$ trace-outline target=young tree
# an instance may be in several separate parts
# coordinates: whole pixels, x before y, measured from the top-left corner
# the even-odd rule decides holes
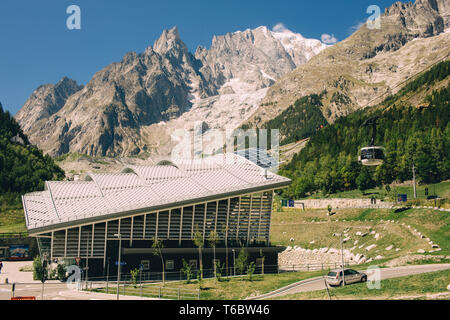
[[[208,237],[208,242],[211,247],[213,247],[213,259],[214,270],[214,274],[215,278],[217,276],[216,271],[217,273],[216,266],[216,247],[218,240],[219,242],[219,237],[216,231],[211,231]]]
[[[183,266],[181,269],[181,271],[185,274],[187,279],[186,283],[189,284],[191,279],[193,275],[192,270],[192,265],[186,262],[187,261],[183,258],[182,260]]]
[[[204,239],[203,234],[199,231],[197,230],[194,235],[194,240],[193,238],[194,244],[194,245],[198,247],[199,253],[200,271],[200,278],[203,278],[203,272],[202,253],[202,249],[204,245]]]
[[[33,279],[36,280],[42,280],[44,277],[45,275],[45,278],[48,278],[48,272],[46,268],[44,268],[42,261],[40,257],[41,256],[36,256],[36,257],[33,262]]]
[[[137,286],[137,279],[139,275],[140,271],[140,269],[136,268],[130,271],[130,272],[132,280],[132,282],[135,289]]]
[[[254,262],[253,261],[251,262],[250,263],[247,268],[247,273],[249,281],[252,281],[253,273],[254,275],[255,269],[256,267]]]
[[[153,255],[158,256],[160,257],[162,264],[162,273],[163,285],[165,285],[165,265],[163,257],[162,250],[164,247],[163,242],[155,237],[153,239],[152,249],[153,247]]]
[[[58,264],[57,267],[57,278],[62,282],[64,282],[66,279],[66,268],[65,264]]]
[[[243,274],[246,270],[248,265],[248,253],[246,249],[242,246],[235,263],[236,264],[236,268],[239,274]]]

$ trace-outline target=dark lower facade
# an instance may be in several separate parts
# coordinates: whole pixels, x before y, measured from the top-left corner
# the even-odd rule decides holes
[[[220,263],[220,272],[222,276],[239,275],[239,270],[236,270],[235,265],[241,250],[245,250],[248,256],[247,264],[253,262],[255,266],[255,273],[270,273],[277,272],[278,254],[286,248],[279,246],[263,246],[255,244],[254,246],[240,246],[235,243],[231,244],[227,247],[219,243],[216,248],[210,247],[202,248],[201,251],[191,243],[186,243],[184,247],[176,247],[174,243],[163,242],[164,247],[161,251],[162,257],[155,255],[152,245],[152,241],[137,241],[132,244],[122,242],[120,257],[121,265],[120,271],[122,280],[131,278],[131,270],[140,269],[145,280],[162,280],[163,260],[164,264],[165,279],[170,280],[185,279],[186,275],[183,271],[183,260],[192,267],[192,274],[196,279],[202,263],[204,277],[214,277],[214,259]],[[106,263],[103,267],[103,259],[93,258],[82,258],[78,260],[78,266],[85,271],[86,265],[89,267],[88,276],[91,280],[108,278],[117,280],[118,269],[119,241],[108,241]],[[76,259],[63,259],[65,264],[77,264]]]
[[[121,252],[120,259],[124,264],[121,268],[121,275],[129,275],[131,270],[142,267],[142,273],[162,273],[162,261],[152,248],[153,241],[157,240],[163,243],[162,256],[165,263],[165,273],[169,276],[179,276],[184,260],[191,265],[193,270],[200,270],[200,258],[199,251],[192,240],[199,235],[203,240],[204,246],[201,257],[204,273],[214,269],[214,255],[224,268],[224,274],[235,273],[234,263],[243,247],[248,253],[248,260],[255,263],[257,268],[262,268],[262,264],[276,268],[279,253],[284,248],[270,246],[269,239],[273,194],[273,190],[263,191],[225,198],[157,211],[136,213],[125,217],[100,220],[95,222],[69,226],[35,234],[42,259],[63,262],[67,265],[78,264],[84,271],[88,265],[88,278],[115,277],[118,271],[119,243]],[[213,235],[217,236],[216,249],[212,248],[208,239]]]

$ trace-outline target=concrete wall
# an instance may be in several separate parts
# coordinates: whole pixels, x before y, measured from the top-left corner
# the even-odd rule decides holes
[[[390,208],[395,204],[391,202],[383,202],[379,200],[376,200],[376,204],[371,204],[371,199],[349,199],[331,198],[329,199],[318,199],[296,200],[294,203],[294,207],[299,208],[311,209],[320,209],[327,208],[329,204],[333,209],[346,208]]]

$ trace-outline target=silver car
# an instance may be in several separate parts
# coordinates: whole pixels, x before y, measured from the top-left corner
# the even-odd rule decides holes
[[[345,284],[349,284],[359,282],[366,282],[367,280],[367,276],[365,273],[361,273],[355,270],[351,269],[345,269],[344,272]],[[344,280],[342,276],[342,269],[336,269],[329,272],[326,278],[327,283],[331,286],[341,286]]]

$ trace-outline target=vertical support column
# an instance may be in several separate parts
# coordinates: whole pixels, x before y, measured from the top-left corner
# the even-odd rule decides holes
[[[119,217],[118,222],[118,234],[120,234],[121,220]]]
[[[264,194],[265,193],[261,192],[260,201],[259,218],[258,225],[258,229],[257,238],[261,237],[260,236],[260,231],[262,215],[262,207],[264,198]]]
[[[156,219],[155,234],[155,239],[158,239],[158,235],[159,221],[159,210],[156,214]]]
[[[181,210],[180,224],[179,237],[179,245],[181,246],[182,235],[182,231],[183,219],[184,207],[182,207]]]
[[[52,230],[51,235],[51,239],[50,254],[50,261],[53,261],[53,257],[54,243],[54,233]]]
[[[68,229],[65,229],[65,236],[64,251],[64,257],[67,257],[67,245],[68,233]]]
[[[253,203],[252,205],[253,198],[253,194],[251,194],[250,197],[249,214],[248,223],[247,240],[247,246],[249,243],[250,234],[251,222],[252,207]]]
[[[76,256],[80,257],[81,255],[81,225],[79,228],[78,246],[78,255]]]
[[[269,240],[270,242],[270,235],[271,221],[273,206],[274,194],[274,190],[272,190],[271,193],[270,204],[269,221],[269,231],[266,235],[266,239],[267,245],[268,246],[270,245]],[[269,197],[269,192],[268,195]]]
[[[105,269],[106,265],[106,260],[107,244],[108,227],[108,221],[106,221],[105,224],[105,233],[104,244],[104,248],[103,265],[103,269]]]
[[[132,245],[133,237],[134,221],[134,216],[132,216],[131,219],[131,223],[130,238],[130,248]]]
[[[170,235],[171,221],[171,215],[172,209],[169,210],[168,223],[167,238],[170,239]]]
[[[217,199],[216,204],[216,212],[215,217],[214,232],[217,232],[217,228],[218,214],[219,206],[219,202]]]
[[[225,239],[226,243],[228,243],[228,239],[229,223],[230,208],[231,204],[231,198],[228,198],[227,205],[227,213],[226,222]]]
[[[191,239],[193,239],[194,231],[194,226],[195,214],[196,206],[194,203],[193,208],[192,219],[191,234]]]
[[[238,213],[237,225],[236,236],[236,240],[240,239],[239,238],[239,233],[240,223],[240,219],[241,203],[241,196],[239,196]]]
[[[204,217],[203,232],[203,240],[205,237],[206,230],[206,226],[207,210],[207,203],[205,203],[204,210]]]
[[[147,214],[144,214],[143,225],[143,239],[145,239],[146,233],[146,220]]]
[[[92,239],[91,246],[91,257],[93,256],[94,248],[94,236],[95,228],[95,224],[92,224],[92,234],[91,241]]]

